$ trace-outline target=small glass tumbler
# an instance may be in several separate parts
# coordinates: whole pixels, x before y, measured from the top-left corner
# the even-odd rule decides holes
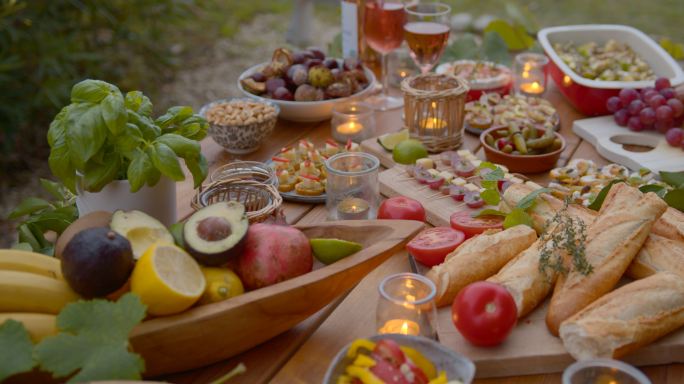
[[[651,381],[640,371],[634,367],[621,361],[610,359],[595,359],[589,360],[577,361],[565,369],[562,376],[562,384],[605,383],[634,384],[651,384]]]
[[[327,174],[326,197],[326,205],[329,220],[352,220],[375,219],[379,200],[378,170],[380,162],[377,157],[366,153],[358,152],[345,152],[333,156],[325,162]]]
[[[550,61],[544,54],[530,53],[520,53],[515,58],[514,70],[515,76],[515,88],[517,93],[527,96],[542,96],[547,87],[547,65]]]
[[[386,277],[380,284],[379,289],[380,296],[376,311],[376,327],[379,334],[394,333],[408,335],[423,336],[432,339],[436,339],[436,309],[434,300],[436,293],[436,288],[433,282],[423,276],[412,273],[401,273]]]
[[[339,142],[345,143],[349,140],[358,143],[375,135],[375,124],[374,109],[369,104],[361,102],[352,102],[336,104],[333,108],[331,123],[331,133],[333,138]]]

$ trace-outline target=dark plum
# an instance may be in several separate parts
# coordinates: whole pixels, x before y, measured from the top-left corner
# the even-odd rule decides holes
[[[289,68],[287,74],[288,82],[298,86],[307,82],[308,78],[308,69],[305,65],[301,64],[295,64]]]
[[[278,87],[273,94],[273,98],[279,100],[293,101],[294,97],[291,91],[284,87]]]

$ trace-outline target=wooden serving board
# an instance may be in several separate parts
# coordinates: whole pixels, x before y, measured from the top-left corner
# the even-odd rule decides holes
[[[390,168],[396,165],[392,157],[392,153],[384,149],[377,141],[378,137],[374,137],[365,140],[361,142],[360,146],[362,151],[371,154],[375,156],[379,159],[382,166],[386,168]]]
[[[624,127],[618,126],[614,121],[612,116],[575,120],[572,131],[584,139],[593,144],[599,154],[610,161],[623,165],[631,169],[647,168],[655,172],[664,171],[675,172],[684,171],[684,150],[671,146],[667,143],[663,134],[651,131],[645,132],[634,132]],[[645,152],[636,152],[625,149],[623,144],[644,146],[654,148]]]

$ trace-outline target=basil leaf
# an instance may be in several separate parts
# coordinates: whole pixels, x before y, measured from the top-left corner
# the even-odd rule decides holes
[[[588,208],[596,211],[600,210],[601,207],[610,189],[613,185],[617,183],[624,182],[623,180],[613,180],[600,191],[594,200],[588,207]]]
[[[80,82],[73,86],[71,93],[71,101],[74,103],[86,102],[87,103],[99,103],[113,91],[119,89],[114,86],[103,81],[87,79]]]
[[[50,124],[47,135],[47,140],[50,147],[56,145],[60,142],[65,140],[66,125],[64,124],[67,113],[71,106],[68,106],[61,109]]]
[[[484,200],[487,205],[491,205],[494,206],[499,204],[500,200],[500,195],[497,190],[488,189],[480,193],[481,198]]]
[[[684,188],[684,172],[669,172],[661,171],[660,176],[661,180],[675,188]]]
[[[168,133],[159,137],[154,143],[162,143],[168,146],[179,156],[185,158],[189,158],[196,157],[200,152],[200,145],[197,141],[186,138],[177,134]]]
[[[117,152],[129,159],[132,157],[133,152],[143,140],[143,136],[139,128],[135,124],[127,123],[124,128],[124,129],[120,134],[113,137],[112,141]]]
[[[194,188],[198,188],[206,178],[208,173],[208,166],[206,158],[200,154],[198,159],[185,159],[185,162],[193,177],[194,184]]]
[[[503,227],[505,229],[507,229],[517,225],[526,225],[533,228],[533,221],[529,214],[522,209],[516,207],[508,214],[504,220]]]
[[[58,145],[52,147],[49,157],[48,162],[51,172],[63,183],[65,187],[73,193],[76,193],[76,175],[75,170],[72,166],[69,154],[69,150],[65,142],[63,141]]]
[[[110,152],[104,155],[103,161],[99,163],[91,161],[86,164],[83,174],[84,186],[87,191],[92,192],[98,192],[105,186],[115,179],[118,173],[121,162],[120,156],[115,152]]]
[[[152,122],[152,120],[147,117],[140,115],[135,112],[128,110],[128,121],[133,124],[137,126],[142,134],[143,138],[148,141],[152,141],[161,135],[161,129]]]
[[[37,217],[27,221],[27,223],[35,225],[40,231],[45,232],[49,230],[56,232],[59,236],[77,217],[77,214],[75,218],[69,211],[62,209],[44,213]]]
[[[17,228],[18,236],[18,241],[21,243],[25,243],[29,244],[32,250],[36,251],[42,248],[42,246],[27,224],[22,224]]]
[[[492,171],[487,173],[483,176],[483,180],[500,180],[504,178],[504,172],[501,168],[497,167]]]
[[[151,187],[155,186],[159,181],[162,175],[162,174],[158,169],[153,167],[148,173],[147,175],[147,179],[146,184]]]
[[[531,192],[518,202],[517,206],[515,207],[525,210],[532,208],[534,205],[538,196],[543,193],[550,193],[550,188],[542,188]]]
[[[175,181],[181,181],[185,179],[185,177],[181,167],[177,156],[171,148],[166,144],[158,142],[154,144],[154,149],[150,155],[150,156],[155,167],[164,175]]]
[[[175,106],[168,109],[166,113],[155,120],[155,123],[164,129],[170,126],[175,123],[179,123],[188,118],[193,116],[193,111],[192,107],[186,106]]]
[[[496,180],[482,180],[480,183],[483,188],[488,189],[497,189],[498,183],[498,181]]]
[[[101,103],[102,111],[102,116],[105,123],[110,132],[115,135],[119,134],[125,127],[127,119],[127,113],[124,104],[123,96],[119,93],[114,93],[107,96]]]
[[[20,217],[26,215],[51,207],[51,204],[46,200],[34,197],[29,197],[25,199],[9,214],[8,219],[15,219]]]
[[[684,189],[676,189],[669,192],[665,195],[664,200],[672,207],[684,212]]]
[[[51,194],[55,199],[62,200],[66,199],[65,193],[64,193],[62,185],[53,181],[47,179],[41,178],[40,181],[42,188]]]
[[[484,216],[498,216],[505,217],[508,215],[507,214],[501,211],[494,209],[483,209],[472,216],[472,217],[477,218]]]
[[[125,99],[125,107],[134,111],[143,116],[150,117],[153,111],[153,107],[151,102],[149,98],[139,91],[131,91],[126,94]]]
[[[154,167],[150,158],[144,151],[137,149],[132,156],[132,160],[127,169],[127,178],[131,186],[131,192],[136,192],[146,183],[146,177]]]
[[[642,185],[639,189],[642,193],[652,192],[656,193],[659,197],[664,198],[668,191],[664,186],[652,184],[650,185]]]
[[[83,169],[86,163],[93,155],[99,151],[107,137],[107,128],[102,117],[101,106],[89,103],[77,104],[70,108],[66,116],[66,142],[69,149],[70,158],[78,168]]]

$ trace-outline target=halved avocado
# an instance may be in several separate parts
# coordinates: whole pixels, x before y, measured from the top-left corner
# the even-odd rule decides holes
[[[231,257],[236,256],[242,253],[249,223],[245,213],[245,208],[243,204],[233,201],[216,203],[203,208],[192,214],[185,224],[183,231],[183,239],[188,252],[201,263],[208,266],[219,266],[228,262]]]
[[[163,224],[151,216],[143,212],[135,210],[129,211],[125,211],[117,210],[112,216],[110,224],[110,228],[124,237],[130,242],[133,250],[134,258],[139,259],[146,250],[153,244],[157,242],[162,242],[172,244],[174,243],[174,238]]]

